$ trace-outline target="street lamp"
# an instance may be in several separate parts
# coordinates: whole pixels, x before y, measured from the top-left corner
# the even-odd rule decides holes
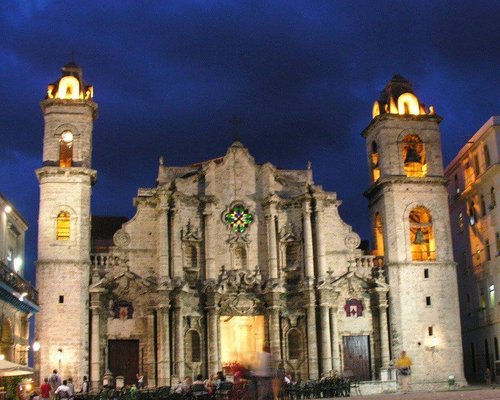
[[[61,373],[60,370],[61,372],[61,367],[62,355],[63,351],[60,347],[57,351],[57,357],[58,361],[59,373]]]
[[[430,345],[426,347],[426,350],[431,352],[434,356],[434,353],[438,351],[439,339],[435,336],[433,336],[430,341]]]

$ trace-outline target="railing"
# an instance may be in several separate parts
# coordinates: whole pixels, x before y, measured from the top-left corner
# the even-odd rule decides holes
[[[96,267],[102,269],[107,269],[107,268],[112,266],[116,266],[120,264],[120,257],[107,253],[91,253],[90,256],[91,263],[92,267]]]
[[[355,267],[358,269],[378,269],[383,267],[384,263],[384,258],[383,256],[371,255],[362,255],[364,256],[356,257],[354,261],[355,263]]]
[[[38,291],[28,282],[4,263],[0,261],[0,281],[6,284],[11,287],[14,291],[18,293],[18,297],[21,301],[24,297],[33,303],[38,305]]]

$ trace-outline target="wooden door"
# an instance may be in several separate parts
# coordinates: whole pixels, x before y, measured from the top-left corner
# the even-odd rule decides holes
[[[363,336],[343,336],[343,351],[344,371],[348,376],[352,371],[352,375],[360,380],[371,380],[370,367],[370,357],[369,336]]]
[[[139,340],[108,340],[108,366],[114,377],[120,376],[124,376],[124,382],[126,385],[136,383],[136,374],[143,371],[139,371]]]

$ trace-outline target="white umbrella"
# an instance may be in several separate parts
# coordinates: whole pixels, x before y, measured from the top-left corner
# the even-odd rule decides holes
[[[34,373],[33,369],[29,367],[15,363],[5,360],[0,360],[0,377],[8,376],[12,376],[29,375]]]

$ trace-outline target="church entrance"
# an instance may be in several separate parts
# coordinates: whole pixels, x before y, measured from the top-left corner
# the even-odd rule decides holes
[[[255,316],[220,316],[220,336],[221,362],[223,367],[228,367],[236,363],[245,366],[252,365],[255,361],[257,353],[263,350],[265,338],[265,320],[263,315]]]
[[[123,376],[125,385],[136,383],[136,374],[140,372],[139,369],[139,340],[108,340],[108,366],[114,377],[116,379],[117,376]]]
[[[352,370],[352,375],[362,381],[371,379],[370,375],[370,357],[369,336],[364,335],[360,336],[343,336],[343,351],[344,371],[349,375]]]

